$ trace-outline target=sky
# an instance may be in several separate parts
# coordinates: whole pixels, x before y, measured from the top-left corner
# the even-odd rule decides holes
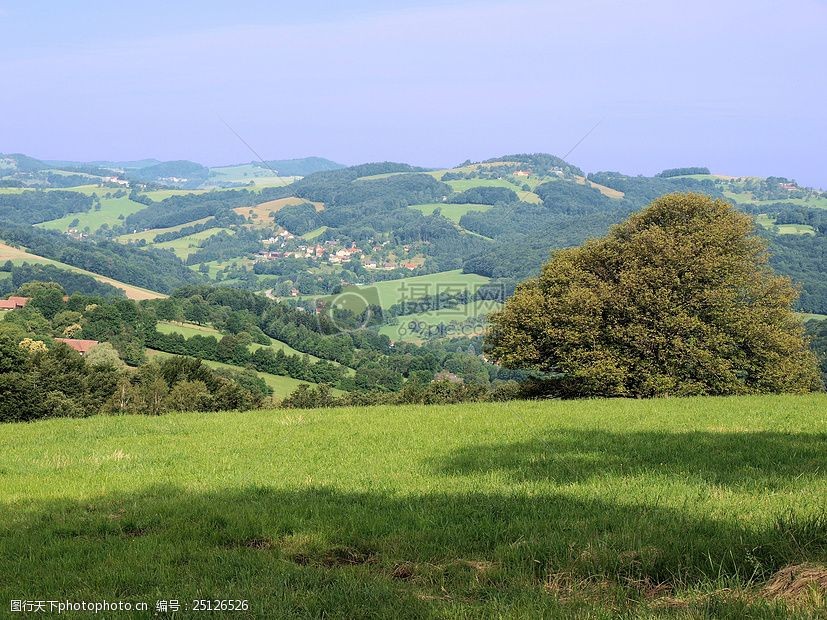
[[[40,0],[0,0],[0,152],[21,152],[42,159],[98,160],[189,159],[213,166],[255,160],[256,156],[226,127],[225,122],[266,160],[319,155],[347,164],[391,160],[438,168],[512,153],[547,152],[563,156],[597,124],[567,159],[587,171],[614,170],[630,174],[652,174],[666,168],[700,164],[725,175],[783,175],[805,184],[826,188],[827,88],[824,65],[827,58],[827,0],[654,2],[646,1],[425,0],[264,2],[101,2],[66,3]]]

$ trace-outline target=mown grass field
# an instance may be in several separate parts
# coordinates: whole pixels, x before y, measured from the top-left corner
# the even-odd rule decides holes
[[[312,241],[316,239],[324,233],[328,228],[327,226],[322,226],[300,236],[305,240]]]
[[[206,217],[175,226],[164,228],[149,229],[144,231],[126,234],[119,236],[115,239],[123,243],[136,242],[143,240],[148,243],[152,243],[155,237],[160,234],[170,232],[176,232],[184,228],[205,222],[211,218]]]
[[[803,235],[815,235],[816,233],[815,229],[811,226],[798,224],[778,224],[777,227],[778,234]]]
[[[273,395],[275,398],[282,399],[288,396],[302,384],[310,385],[314,385],[312,382],[299,380],[288,376],[276,375],[270,373],[255,371],[258,376],[263,379],[268,386],[273,389]],[[221,368],[233,370],[241,370],[241,368],[231,364],[210,360],[202,360],[203,364],[212,368]],[[173,354],[155,350],[147,349],[147,355],[150,357],[173,357]],[[332,394],[339,395],[345,393],[340,390],[332,389]]]
[[[141,195],[145,196],[156,202],[160,202],[167,198],[174,196],[179,196],[191,194],[202,194],[209,190],[199,189],[164,189],[160,190],[154,190],[142,192]]]
[[[176,256],[182,260],[186,260],[189,256],[194,253],[200,248],[203,241],[221,232],[226,232],[234,235],[234,231],[228,228],[217,227],[201,231],[169,241],[152,244],[155,248],[171,250]]]
[[[223,334],[214,328],[206,326],[201,326],[191,323],[180,323],[168,321],[158,321],[156,328],[159,332],[167,334],[172,333],[178,333],[188,339],[196,335],[205,336],[212,336],[219,340],[223,337]],[[303,353],[297,350],[285,343],[271,338],[271,345],[267,346],[255,343],[250,344],[248,348],[251,352],[261,348],[270,348],[275,352],[281,350],[287,355],[307,356],[311,361],[319,361],[320,358],[313,355]]]
[[[827,208],[827,198],[814,197],[810,198],[788,198],[772,200],[756,200],[753,196],[751,192],[741,192],[723,191],[724,196],[735,201],[737,204],[752,204],[756,205],[769,204],[781,202],[811,208]]]
[[[124,291],[127,298],[135,300],[153,299],[165,297],[164,294],[128,284],[54,260],[32,254],[24,250],[0,243],[0,263],[9,260],[16,265],[24,263],[37,264],[48,264],[63,269],[87,275],[97,280],[111,285]]]
[[[74,227],[83,231],[87,226],[92,233],[105,224],[111,227],[123,224],[121,217],[125,217],[146,208],[142,203],[134,202],[125,196],[120,198],[101,198],[101,209],[97,211],[93,210],[83,213],[73,213],[58,219],[47,221],[36,226],[54,230],[64,231],[70,228],[70,224],[77,218],[78,224]],[[108,191],[98,187],[99,196]],[[72,192],[78,188],[71,188]]]
[[[399,316],[397,324],[389,325],[384,325],[379,329],[379,333],[387,336],[393,341],[404,341],[416,343],[422,343],[428,336],[453,337],[470,337],[482,335],[489,314],[502,306],[499,302],[483,300],[451,307],[443,308],[431,311]]]
[[[342,292],[351,291],[362,292],[372,300],[375,292],[383,308],[387,308],[404,300],[412,300],[449,292],[455,293],[459,290],[475,287],[490,282],[489,278],[475,274],[464,274],[459,269],[420,276],[379,282],[367,286],[357,287],[345,287]]]
[[[204,263],[190,265],[190,268],[195,271],[200,271],[201,265],[206,264],[208,269],[208,276],[214,280],[218,273],[218,271],[226,267],[234,266],[237,267],[245,266],[249,268],[253,266],[254,262],[253,260],[245,257],[240,257],[223,260],[211,261]]]
[[[470,179],[462,179],[445,181],[455,192],[462,192],[477,187],[501,187],[511,189],[515,191],[519,189],[515,184],[504,178],[498,179],[489,179],[474,178]]]
[[[76,186],[65,188],[43,188],[43,191],[66,191],[79,192],[89,195],[97,193],[100,197],[101,196],[108,192],[118,191],[117,189],[102,187],[96,184]],[[0,194],[17,194],[29,191],[33,191],[36,188],[28,187],[21,188],[0,188]]]
[[[472,211],[485,212],[491,209],[493,205],[467,204],[431,203],[426,204],[414,205],[408,208],[416,210],[427,216],[431,215],[436,209],[440,210],[442,216],[458,225],[462,216]]]
[[[157,599],[180,599],[184,618],[193,599],[247,599],[251,608],[245,613],[212,613],[214,617],[413,618],[824,617],[824,595],[804,587],[796,597],[772,578],[783,568],[809,563],[813,575],[827,562],[827,396],[804,396],[545,402],[212,414],[175,414],[159,417],[98,417],[0,426],[0,566],[0,602],[7,611],[10,599],[126,600],[154,604]]]
[[[459,269],[418,276],[382,281],[367,285],[351,285],[343,287],[341,293],[333,295],[304,296],[300,299],[316,299],[341,305],[353,309],[348,303],[351,299],[351,293],[357,299],[386,308],[403,301],[411,301],[441,294],[454,294],[466,290],[472,293],[480,286],[490,282],[490,278],[476,274],[465,274]]]

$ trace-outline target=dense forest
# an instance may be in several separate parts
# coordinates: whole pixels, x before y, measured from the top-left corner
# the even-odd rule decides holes
[[[0,194],[0,222],[4,221],[16,224],[34,224],[60,218],[68,214],[86,212],[91,210],[98,199],[82,193],[62,190],[44,191],[31,190],[15,194]]]

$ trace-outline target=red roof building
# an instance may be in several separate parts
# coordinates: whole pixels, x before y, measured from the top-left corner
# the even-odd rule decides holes
[[[17,296],[12,296],[5,300],[0,300],[0,309],[16,309],[25,307],[30,300],[30,298]]]
[[[55,341],[64,343],[71,348],[77,351],[82,355],[84,355],[100,342],[93,340],[62,338],[55,338]]]

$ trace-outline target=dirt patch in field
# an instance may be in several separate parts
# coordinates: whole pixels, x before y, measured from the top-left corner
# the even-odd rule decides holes
[[[586,179],[585,177],[576,177],[576,182],[581,185],[586,185],[594,188],[601,192],[604,195],[610,198],[620,199],[625,196],[624,192],[602,185]]]
[[[794,600],[827,594],[827,565],[812,563],[804,563],[786,567],[774,574],[772,578],[764,588],[763,593],[771,599],[780,599]]]
[[[253,538],[244,542],[243,546],[250,549],[261,550],[267,550],[272,549],[275,545],[273,541],[267,538]]]
[[[378,561],[378,557],[374,552],[345,546],[340,546],[329,549],[319,555],[310,555],[303,553],[293,554],[292,561],[301,566],[314,565],[329,568],[336,568],[340,567],[373,564]]]
[[[296,197],[289,197],[261,203],[253,207],[243,207],[235,208],[234,212],[246,218],[252,223],[256,225],[273,225],[272,214],[277,212],[285,207],[307,203],[312,204],[317,212],[324,210],[324,204],[320,202],[312,202]]]

